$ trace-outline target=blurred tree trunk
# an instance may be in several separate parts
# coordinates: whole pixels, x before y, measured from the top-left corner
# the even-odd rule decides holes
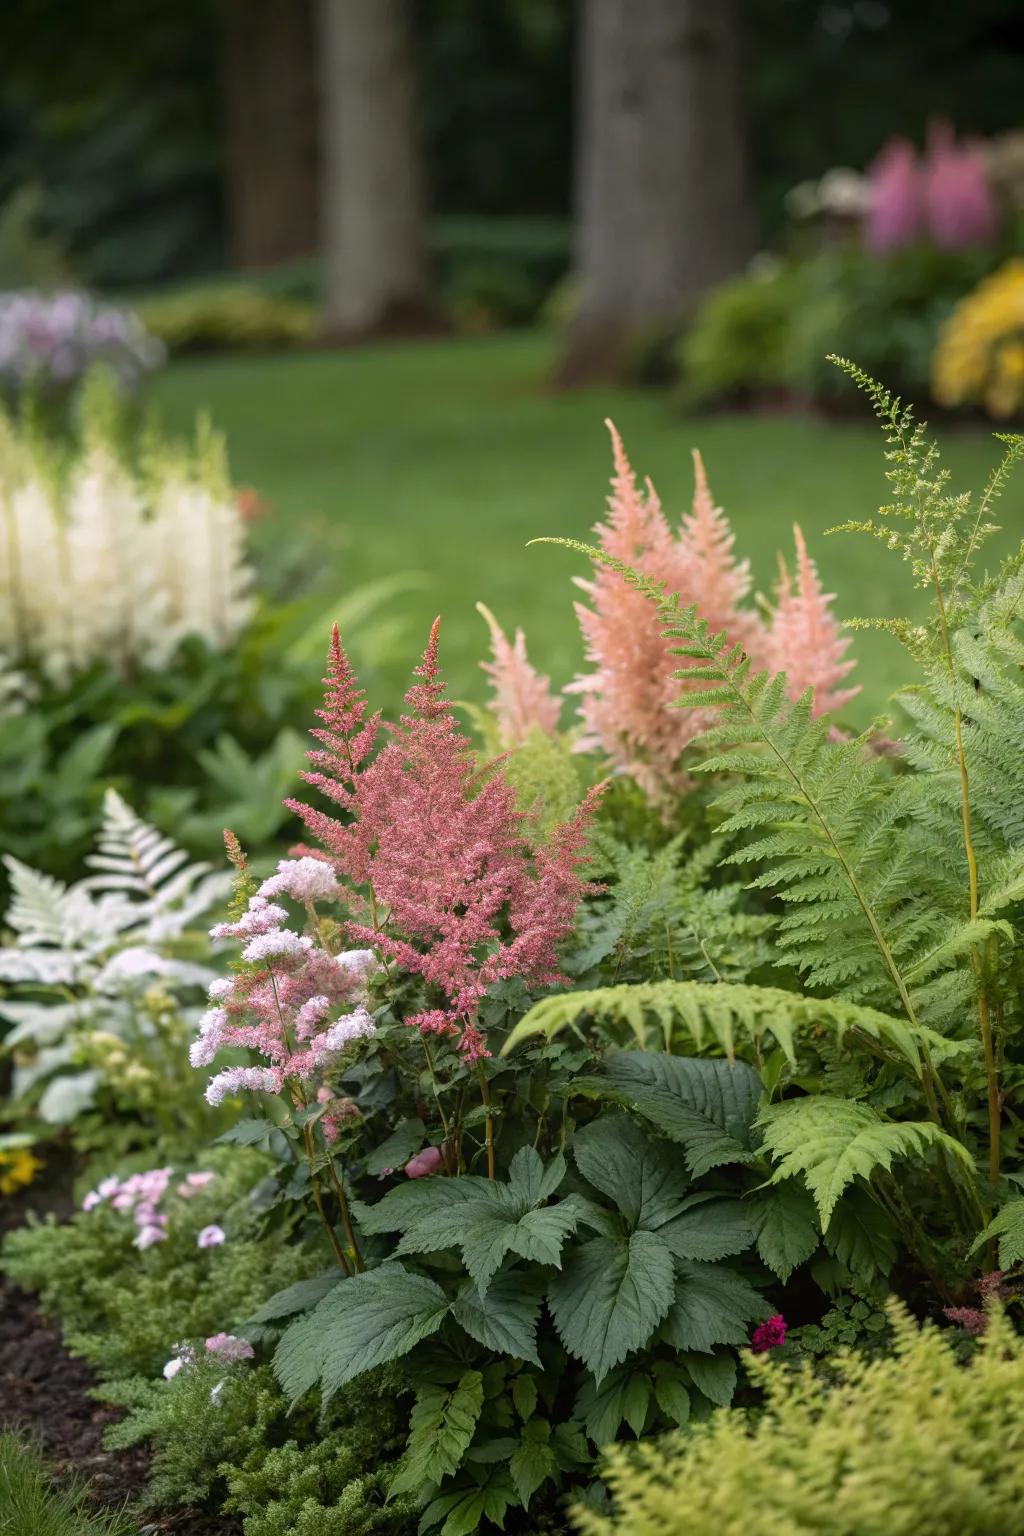
[[[234,266],[257,268],[312,254],[318,245],[317,112],[312,0],[221,0],[224,57],[229,258]]]
[[[666,333],[709,287],[739,268],[750,249],[739,61],[739,28],[734,0],[582,0],[576,163],[576,271],[580,286],[579,307],[560,370],[564,383],[616,375],[638,345]]]
[[[356,338],[383,332],[421,329],[432,321],[427,248],[425,183],[418,112],[416,69],[407,0],[320,0],[320,41],[323,111],[323,167],[322,198],[326,333],[339,338]]]

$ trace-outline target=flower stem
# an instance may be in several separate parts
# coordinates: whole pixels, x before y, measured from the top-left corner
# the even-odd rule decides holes
[[[362,1272],[365,1268],[351,1222],[350,1212],[342,1181],[337,1172],[332,1158],[328,1152],[328,1169],[338,1201],[342,1220],[356,1272]]]
[[[310,1126],[306,1124],[303,1128],[303,1137],[310,1177],[313,1196],[321,1222],[328,1237],[339,1265],[344,1275],[349,1276],[351,1272],[344,1250],[333,1227],[326,1214],[319,1183],[314,1164],[312,1132]]]
[[[477,1073],[481,1091],[482,1100],[486,1110],[485,1119],[485,1140],[487,1157],[488,1179],[492,1181],[496,1178],[493,1131],[493,1120],[490,1110],[490,1095],[485,1073],[482,1063],[477,1064]]]

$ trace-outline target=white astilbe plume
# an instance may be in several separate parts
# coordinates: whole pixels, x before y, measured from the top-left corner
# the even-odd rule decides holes
[[[72,673],[99,662],[124,670],[165,665],[182,639],[194,635],[216,650],[229,646],[252,612],[251,573],[245,559],[245,521],[231,493],[219,440],[204,431],[193,453],[172,453],[150,447],[143,471],[127,463],[115,448],[109,400],[87,422],[82,442],[66,460],[25,440],[8,422],[0,425],[0,650],[11,668],[37,669],[47,680],[62,686]]]

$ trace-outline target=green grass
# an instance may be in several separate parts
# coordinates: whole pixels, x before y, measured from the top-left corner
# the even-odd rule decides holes
[[[9,1430],[0,1431],[0,1536],[137,1536],[138,1524],[116,1513],[104,1514],[89,1511],[80,1486],[63,1481],[59,1484],[51,1478],[41,1458],[22,1438]]]
[[[824,539],[825,528],[851,517],[869,515],[884,496],[881,441],[864,403],[861,422],[830,424],[790,415],[678,418],[665,395],[618,389],[559,395],[548,387],[553,345],[544,335],[520,334],[482,339],[395,345],[366,350],[178,363],[155,384],[156,398],[166,425],[185,431],[200,406],[227,432],[234,473],[272,498],[278,512],[255,536],[264,555],[295,537],[307,545],[309,562],[339,591],[398,570],[423,572],[429,583],[402,602],[412,649],[418,650],[434,612],[443,613],[443,657],[455,696],[481,696],[485,684],[476,664],[485,649],[485,631],[473,604],[484,599],[507,628],[525,627],[533,659],[561,685],[580,667],[581,647],[572,609],[572,577],[584,572],[579,558],[550,547],[525,548],[535,534],[585,536],[602,512],[610,465],[604,416],[616,420],[637,471],[651,475],[671,517],[687,509],[692,488],[689,447],[701,447],[714,493],[731,518],[740,552],[751,559],[758,588],[771,590],[777,548],[791,549],[791,523],[799,520],[842,615],[887,615],[907,611],[905,567],[871,539],[846,535]],[[859,634],[855,642],[864,693],[856,713],[869,719],[905,676],[902,653],[886,636]],[[982,429],[945,433],[955,483],[979,486],[998,449]],[[1002,519],[1020,534],[1023,481],[1018,480],[1001,506]],[[386,680],[396,690],[401,673],[394,667]]]

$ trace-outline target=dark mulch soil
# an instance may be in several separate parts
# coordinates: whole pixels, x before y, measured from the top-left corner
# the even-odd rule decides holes
[[[119,1506],[136,1501],[145,1487],[148,1457],[144,1448],[113,1452],[101,1448],[103,1429],[117,1416],[116,1408],[96,1402],[89,1394],[94,1382],[88,1366],[70,1355],[62,1343],[59,1328],[39,1316],[33,1299],[0,1274],[0,1423],[22,1426],[38,1443],[58,1478],[69,1473],[88,1481],[91,1495],[99,1505]],[[0,1206],[0,1235],[22,1223],[29,1210],[52,1211],[60,1218],[70,1213],[71,1167],[51,1159],[45,1187],[37,1184],[17,1198],[5,1199]],[[189,1510],[150,1512],[140,1516],[140,1533],[172,1533],[176,1536],[238,1536],[242,1525],[230,1517]]]

